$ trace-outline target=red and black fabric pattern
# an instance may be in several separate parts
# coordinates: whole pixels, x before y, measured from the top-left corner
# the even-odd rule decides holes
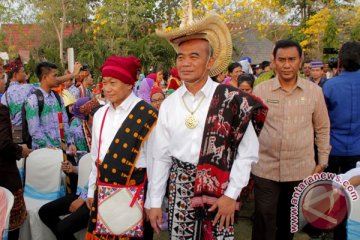
[[[265,121],[268,109],[264,103],[258,98],[228,85],[219,85],[215,91],[211,102],[206,121],[204,131],[195,184],[195,195],[192,201],[192,206],[199,210],[199,218],[206,218],[203,214],[211,206],[224,194],[229,182],[230,172],[236,156],[238,147],[244,135],[250,121],[251,121],[254,127],[256,134],[259,135]]]
[[[115,186],[119,185],[134,186],[142,184],[145,179],[146,169],[144,168],[139,169],[135,167],[138,156],[139,157],[142,144],[150,133],[157,120],[157,110],[142,100],[136,105],[127,117],[116,134],[102,162],[97,164],[99,173],[98,176],[97,183],[110,184]],[[96,188],[87,231],[88,231],[85,239],[91,240],[113,239],[111,240],[127,239],[117,236],[113,236],[97,235],[95,230],[97,221],[98,195],[98,188]]]

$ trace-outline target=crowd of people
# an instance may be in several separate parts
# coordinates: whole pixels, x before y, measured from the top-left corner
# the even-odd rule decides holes
[[[73,234],[87,227],[86,239],[152,239],[154,231],[159,234],[164,215],[162,206],[166,195],[170,239],[234,239],[234,225],[236,214],[241,208],[245,192],[254,191],[255,207],[252,236],[254,240],[293,239],[290,229],[290,208],[294,187],[307,177],[325,171],[340,174],[356,168],[356,164],[360,159],[360,42],[347,42],[340,48],[338,63],[325,64],[317,59],[305,61],[301,45],[291,40],[281,40],[276,43],[270,60],[254,65],[249,57],[231,63],[232,46],[230,34],[225,23],[217,16],[208,16],[196,24],[171,31],[159,31],[158,35],[167,39],[177,51],[176,67],[169,69],[159,69],[146,75],[140,72],[141,62],[134,56],[110,56],[101,67],[101,82],[94,85],[91,70],[87,64],[76,62],[72,73],[67,71],[60,77],[57,65],[47,62],[40,62],[34,71],[39,81],[39,85],[27,83],[27,75],[20,59],[16,59],[3,66],[0,73],[0,185],[10,190],[15,198],[9,225],[9,239],[19,239],[19,229],[26,219],[23,184],[15,161],[26,157],[33,151],[43,148],[62,148],[61,141],[66,143],[67,161],[63,162],[61,170],[71,179],[69,194],[42,206],[38,213],[41,220],[61,240],[76,239]],[[92,168],[86,189],[77,190],[78,161],[88,152],[92,158]],[[334,231],[334,239],[346,239],[346,218]],[[121,193],[124,188],[132,194],[130,198]],[[349,181],[357,186],[358,175]],[[61,127],[65,134],[61,136]],[[132,208],[135,203],[139,208]]]

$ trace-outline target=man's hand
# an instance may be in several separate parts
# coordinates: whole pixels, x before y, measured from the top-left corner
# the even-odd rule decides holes
[[[80,70],[82,66],[80,62],[75,62],[74,66],[74,70],[73,73],[75,78],[77,75],[79,75],[80,71]]]
[[[62,162],[62,169],[65,173],[69,174],[70,173],[76,173],[77,171],[76,172],[76,167],[73,166],[70,161],[65,161],[67,162]]]
[[[77,152],[76,146],[74,144],[70,144],[68,148],[69,152],[69,155],[74,156],[76,155],[76,150]]]
[[[26,144],[22,144],[20,145],[22,148],[22,158],[26,158],[32,151],[32,150],[28,148]]]
[[[227,228],[231,225],[230,224],[234,225],[234,217],[236,205],[236,200],[235,200],[224,195],[218,199],[209,210],[211,212],[218,208],[218,211],[213,222],[213,226],[215,226],[220,219],[219,229],[222,230],[225,223],[225,227]]]
[[[144,210],[145,216],[145,220],[147,221],[151,220],[149,218],[150,213],[150,209],[144,208],[145,212]]]
[[[88,209],[90,209],[90,211],[94,200],[94,198],[87,198],[86,204],[87,204]]]
[[[326,167],[323,165],[320,164],[316,165],[316,166],[314,170],[313,174],[318,173],[320,173],[324,171]]]
[[[159,226],[162,222],[162,212],[161,208],[151,208],[150,210],[149,217],[151,224],[151,225],[157,234],[160,234],[160,228]]]
[[[77,199],[72,202],[69,208],[69,211],[72,213],[76,211],[77,209],[83,205],[85,201],[80,197],[77,198]]]

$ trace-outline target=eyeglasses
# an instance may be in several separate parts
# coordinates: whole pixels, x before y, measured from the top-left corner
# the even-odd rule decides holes
[[[164,101],[165,98],[161,98],[157,99],[151,99],[151,102],[154,103],[159,103],[163,101]]]

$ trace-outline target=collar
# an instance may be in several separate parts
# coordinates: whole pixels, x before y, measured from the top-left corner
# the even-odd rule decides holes
[[[343,75],[347,76],[350,75],[350,76],[356,73],[360,73],[360,70],[350,72],[348,71],[343,70],[343,72],[342,70],[339,74],[339,76],[345,76]]]
[[[304,80],[305,81],[307,81],[302,78],[301,78],[299,74],[298,74],[297,78],[296,87],[301,89],[304,90],[305,88]],[[282,88],[279,80],[277,76],[274,79],[272,86],[272,89],[270,90],[275,91],[279,89]]]
[[[113,105],[109,101],[109,108],[114,111],[117,112],[121,110],[128,111],[130,110],[130,108],[132,105],[137,99],[136,95],[132,92],[131,92],[129,96],[118,106],[114,109]]]
[[[48,97],[54,95],[51,90],[50,93],[48,93],[40,86],[39,88],[42,93],[43,93],[44,97]]]
[[[209,77],[208,78],[206,82],[202,88],[196,93],[196,95],[200,93],[202,93],[206,98],[210,96],[211,92],[211,89],[215,86],[219,84],[215,82]],[[188,94],[192,95],[192,94],[186,87],[184,83],[178,90],[181,97],[182,97],[186,94]]]
[[[20,83],[16,81],[11,81],[9,85],[10,86],[16,85],[20,85]]]

